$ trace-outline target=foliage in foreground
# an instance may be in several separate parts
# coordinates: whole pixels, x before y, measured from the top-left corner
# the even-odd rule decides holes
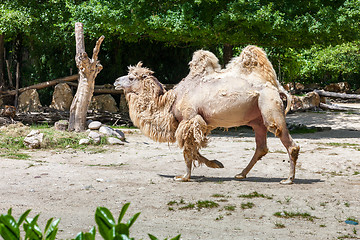
[[[55,220],[51,217],[47,222],[44,231],[41,230],[37,222],[39,215],[36,215],[33,219],[27,217],[31,211],[30,209],[24,212],[16,222],[15,218],[12,215],[12,209],[9,209],[7,213],[0,215],[0,236],[5,240],[16,240],[21,239],[21,232],[20,228],[22,224],[25,234],[25,240],[54,240],[58,231],[58,226],[60,219]],[[126,203],[121,210],[116,222],[111,212],[106,207],[97,207],[95,214],[95,220],[99,232],[103,239],[108,240],[132,240],[135,238],[130,238],[130,228],[137,219],[141,212],[135,214],[125,223],[121,222],[130,204],[131,203]],[[80,232],[73,240],[95,240],[96,232],[96,228],[92,227],[88,233]],[[158,238],[148,233],[149,238],[152,240],[158,240]],[[179,235],[169,240],[180,240],[180,235]]]

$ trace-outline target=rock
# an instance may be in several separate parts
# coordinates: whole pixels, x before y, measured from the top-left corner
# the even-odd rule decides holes
[[[69,124],[68,120],[60,120],[56,122],[55,122],[54,126],[55,130],[66,131],[68,128],[68,124]]]
[[[31,90],[24,91],[24,92],[20,94],[18,101],[18,111],[23,112],[38,112],[42,106],[39,99],[39,95],[36,89],[29,89]]]
[[[303,106],[304,109],[315,108],[320,106],[320,98],[319,94],[318,94],[314,92],[309,92],[302,98]]]
[[[41,132],[38,130],[33,130],[25,137],[24,141],[24,145],[25,145],[30,148],[35,149],[40,148],[43,138],[43,133],[39,133]]]
[[[82,139],[79,140],[79,145],[88,145],[90,143],[90,139],[86,138]]]
[[[120,95],[119,110],[121,112],[127,112],[128,114],[129,110],[128,105],[124,94],[122,94]]]
[[[99,128],[99,132],[107,136],[112,136],[114,131],[111,127],[106,126],[102,126]]]
[[[71,89],[68,84],[64,83],[60,83],[55,86],[53,95],[52,102],[50,106],[50,108],[52,108],[63,111],[69,111],[72,103],[73,98],[73,94]]]
[[[326,91],[335,92],[349,92],[351,90],[350,85],[349,83],[345,82],[341,82],[337,83],[332,83],[326,86],[325,86],[324,90]]]
[[[101,127],[102,123],[98,121],[92,121],[88,126],[89,129],[93,130],[97,130]]]
[[[124,145],[124,144],[120,139],[113,137],[108,137],[107,140],[109,144],[114,145]]]
[[[299,83],[295,83],[295,89],[298,90],[304,90],[305,88],[305,86],[303,84]]]
[[[118,138],[123,141],[125,141],[125,134],[120,130],[116,129],[115,131],[114,129],[113,136],[114,136]]]
[[[360,88],[356,90],[355,93],[356,94],[360,94]]]
[[[305,110],[315,108],[320,106],[320,97],[317,93],[313,92],[310,92],[305,95],[306,96],[300,96],[302,97],[292,95],[291,97],[292,99],[291,106],[291,110],[294,111]]]
[[[90,131],[89,135],[88,136],[89,138],[93,140],[95,144],[99,144],[101,140],[101,138],[100,134],[94,131]]]
[[[118,107],[116,106],[116,102],[114,98],[109,94],[105,94],[101,95],[93,96],[93,97],[90,104],[89,109],[94,110],[96,110],[100,112],[109,112],[114,113],[119,111]]]

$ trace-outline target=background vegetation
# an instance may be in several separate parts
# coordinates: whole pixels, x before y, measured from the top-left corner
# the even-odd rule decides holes
[[[360,55],[360,0],[316,0],[312,1],[272,0],[175,0],[171,1],[149,0],[0,0],[0,88],[11,88],[6,69],[5,58],[10,64],[11,74],[15,79],[16,63],[20,63],[20,85],[25,86],[76,73],[75,59],[74,22],[84,22],[87,52],[91,53],[96,40],[102,35],[106,37],[100,52],[100,60],[104,68],[97,78],[97,84],[111,83],[119,76],[126,73],[128,65],[141,61],[156,72],[156,76],[164,83],[178,83],[188,72],[188,63],[194,50],[201,48],[214,51],[224,65],[231,55],[237,55],[245,45],[254,44],[265,48],[282,82],[325,83],[345,80],[351,83],[353,88],[360,87],[359,79]]]

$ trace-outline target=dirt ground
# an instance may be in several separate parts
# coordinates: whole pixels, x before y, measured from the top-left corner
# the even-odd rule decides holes
[[[41,150],[28,150],[31,160],[0,159],[0,213],[5,213],[9,208],[13,208],[13,214],[17,217],[27,209],[32,209],[31,218],[40,212],[40,223],[42,228],[50,217],[61,218],[58,239],[74,238],[79,231],[88,231],[95,223],[94,216],[96,207],[104,206],[110,209],[116,217],[124,203],[132,202],[125,219],[138,212],[142,213],[131,229],[131,235],[136,239],[149,239],[146,233],[151,233],[161,239],[181,234],[183,239],[317,239],[360,238],[360,225],[351,225],[344,222],[349,218],[360,219],[360,113],[295,113],[287,116],[288,123],[303,124],[307,126],[331,127],[331,130],[314,133],[292,135],[301,147],[301,151],[298,162],[295,184],[286,186],[280,185],[279,181],[287,177],[289,169],[288,157],[279,139],[269,134],[268,143],[270,152],[257,164],[243,181],[232,178],[247,165],[254,151],[254,135],[251,130],[244,128],[227,132],[216,131],[211,135],[209,146],[201,152],[210,159],[216,159],[222,162],[226,168],[220,169],[212,169],[202,166],[194,169],[191,182],[174,182],[173,176],[185,173],[185,166],[181,151],[174,145],[153,142],[136,131],[126,133],[128,143],[123,146],[112,146],[106,147],[107,152],[93,153],[70,149],[45,151]],[[197,208],[198,201],[212,201],[220,205],[213,208]],[[240,195],[248,195],[255,192],[262,196],[247,198]],[[301,216],[286,218],[287,213]],[[189,208],[190,204],[194,204],[195,208]]]

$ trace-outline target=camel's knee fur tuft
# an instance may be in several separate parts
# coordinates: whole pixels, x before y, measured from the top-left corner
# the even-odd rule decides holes
[[[207,136],[207,135],[210,131],[209,132],[208,126],[204,120],[200,115],[196,115],[196,116],[192,118],[189,120],[184,120],[179,124],[175,134],[175,136],[180,147],[190,148],[198,150],[199,149],[206,146],[208,141]]]

